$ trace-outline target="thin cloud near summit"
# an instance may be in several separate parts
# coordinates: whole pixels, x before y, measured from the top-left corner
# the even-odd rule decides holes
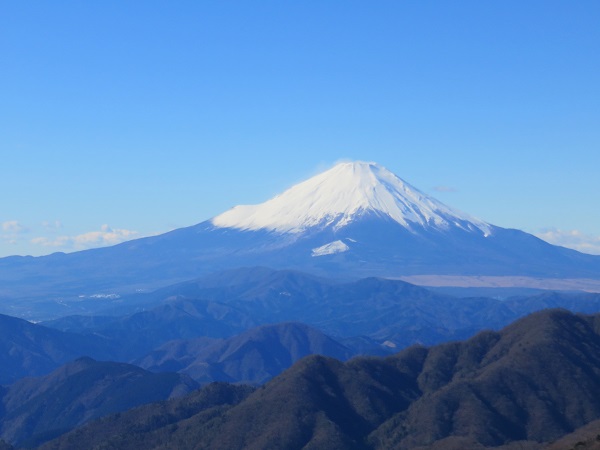
[[[31,240],[31,244],[40,245],[46,247],[59,247],[65,250],[80,250],[98,247],[114,245],[135,238],[141,237],[138,231],[123,229],[114,229],[105,223],[99,231],[92,231],[73,236],[62,235],[54,238],[42,237],[37,237]]]
[[[595,236],[584,233],[578,230],[563,230],[554,228],[542,230],[534,235],[552,244],[574,249],[581,252],[591,254],[600,255],[600,236]]]

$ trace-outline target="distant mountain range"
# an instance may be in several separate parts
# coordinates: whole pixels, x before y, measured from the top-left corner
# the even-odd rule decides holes
[[[319,353],[342,359],[358,354],[385,355],[417,343],[431,345],[447,341],[467,338],[483,329],[498,329],[529,313],[546,308],[562,307],[574,311],[592,313],[600,310],[600,294],[548,293],[499,299],[480,297],[459,298],[437,293],[401,281],[370,278],[347,283],[341,283],[294,271],[274,271],[262,268],[235,270],[167,287],[152,293],[140,294],[118,315],[74,315],[39,324],[0,315],[1,383],[10,383],[24,376],[43,376],[63,364],[83,355],[98,359],[137,363],[148,369],[186,373],[201,382],[220,380],[259,383],[278,374],[299,358],[310,353]]]
[[[503,449],[540,449],[582,427],[580,435],[593,432],[594,421],[600,420],[600,316],[580,316],[561,310],[548,310],[533,314],[497,332],[485,331],[464,342],[449,343],[429,348],[414,346],[388,358],[355,358],[345,363],[322,356],[308,356],[255,392],[239,396],[239,389],[231,385],[211,385],[198,393],[165,403],[146,406],[90,423],[45,445],[44,449],[80,449],[83,441],[87,448],[156,449],[165,447],[214,449],[231,448],[258,449],[272,448],[299,449],[485,449],[504,445]],[[209,402],[193,400],[217,395],[221,399]]]
[[[260,325],[287,322],[301,322],[316,328],[341,342],[355,337],[369,337],[379,348],[386,340],[391,351],[411,345],[417,342],[429,345],[452,339],[465,338],[484,328],[498,329],[527,314],[544,308],[561,307],[580,312],[600,312],[600,294],[574,293],[548,293],[513,297],[501,300],[488,297],[472,297],[460,298],[442,294],[398,280],[367,278],[349,282],[341,282],[296,271],[249,268],[227,271],[166,287],[149,294],[141,294],[128,300],[135,306],[145,310],[112,317],[71,316],[43,323],[47,326],[64,331],[106,336],[118,340],[120,349],[129,356],[149,351],[167,340],[201,337],[226,338]],[[366,353],[377,350],[372,347]]]
[[[116,246],[65,254],[60,253],[42,257],[10,257],[0,259],[0,296],[5,312],[21,316],[34,315],[39,302],[94,302],[108,295],[123,295],[140,290],[147,290],[225,269],[260,265],[279,269],[292,268],[332,277],[350,279],[368,276],[396,277],[414,275],[522,276],[548,278],[583,278],[600,279],[600,256],[594,256],[551,245],[522,231],[501,228],[459,212],[428,196],[375,163],[354,162],[339,164],[327,171],[289,189],[280,195],[260,205],[237,207],[200,224],[156,236],[130,241]]]

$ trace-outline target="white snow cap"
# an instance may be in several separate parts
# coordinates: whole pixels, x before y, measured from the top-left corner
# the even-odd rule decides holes
[[[371,213],[387,216],[409,229],[415,226],[442,228],[447,228],[452,225],[467,230],[480,231],[487,235],[491,232],[491,225],[450,208],[433,198],[428,196],[374,162],[340,162],[332,168],[292,187],[281,194],[259,205],[243,205],[237,206],[212,219],[213,225],[218,227],[254,230],[264,229],[281,232],[299,233],[316,226],[322,227],[331,225],[337,229],[342,228],[361,216]]]

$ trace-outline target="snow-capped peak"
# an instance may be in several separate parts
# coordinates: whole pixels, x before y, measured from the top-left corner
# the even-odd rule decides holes
[[[261,204],[237,206],[212,219],[213,225],[219,227],[252,230],[266,229],[281,232],[301,233],[311,227],[331,225],[338,229],[350,223],[358,217],[371,213],[387,216],[409,229],[415,226],[443,228],[454,226],[475,231],[479,230],[487,236],[492,228],[486,223],[450,208],[413,187],[383,167],[373,162],[344,162],[336,165],[332,168],[290,188],[281,194]]]

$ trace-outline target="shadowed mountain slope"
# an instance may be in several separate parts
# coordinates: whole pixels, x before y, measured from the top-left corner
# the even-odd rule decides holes
[[[168,401],[145,405],[119,414],[110,416],[74,430],[59,440],[52,441],[41,446],[46,449],[71,448],[87,449],[100,448],[122,449],[131,448],[194,448],[196,443],[184,436],[178,441],[173,439],[173,432],[178,428],[201,418],[208,420],[222,416],[234,405],[238,404],[254,391],[252,387],[244,385],[235,385],[224,383],[212,383],[184,397],[172,399]]]
[[[2,410],[0,424],[0,436],[8,442],[15,444],[42,442],[91,420],[108,414],[126,410],[139,405],[187,394],[199,386],[188,377],[172,373],[154,374],[132,365],[109,362],[98,362],[88,358],[81,358],[58,369],[50,374],[40,378],[26,378],[18,381],[4,390],[1,399]]]
[[[92,356],[96,358],[107,358],[111,354],[111,350],[104,340],[96,336],[88,335],[84,336],[72,333],[64,332],[28,322],[24,320],[0,314],[0,384],[7,384],[25,376],[37,376],[46,374],[63,364],[81,356]]]
[[[256,384],[263,383],[280,373],[301,358],[311,354],[319,354],[345,360],[354,354],[351,350],[315,329],[303,324],[294,323],[259,326],[229,339],[212,341],[203,338],[187,341],[175,341],[167,343],[135,363],[142,367],[154,371],[168,370],[186,374],[198,381],[230,381]]]

